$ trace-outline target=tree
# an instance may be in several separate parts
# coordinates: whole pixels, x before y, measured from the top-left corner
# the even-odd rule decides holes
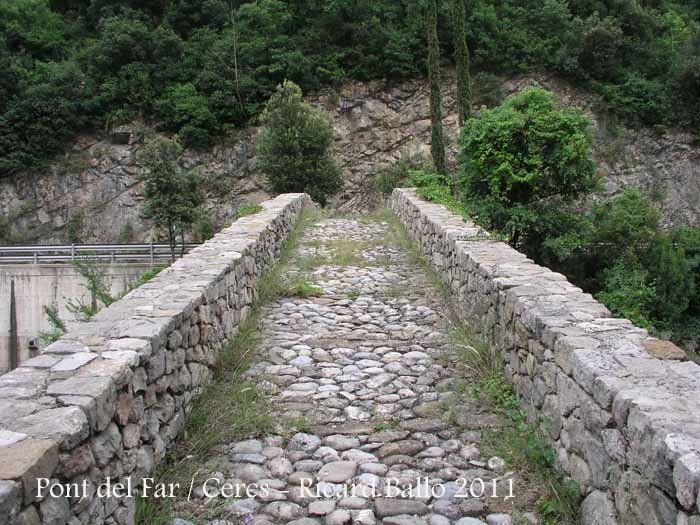
[[[440,54],[437,30],[437,0],[429,0],[427,15],[426,19],[427,27],[428,51],[428,69],[430,100],[431,132],[431,152],[435,169],[438,174],[446,174],[444,137],[442,123],[442,105],[440,87]]]
[[[650,318],[655,298],[656,291],[653,285],[648,284],[648,272],[637,262],[636,258],[622,257],[612,268],[604,272],[604,290],[595,296],[609,308],[613,315],[631,320],[635,325],[645,328],[653,328],[653,324]]]
[[[146,200],[144,215],[154,221],[157,226],[166,229],[171,253],[171,259],[175,261],[175,247],[177,236],[179,235],[184,249],[184,233],[200,217],[200,207],[203,201],[203,197],[199,187],[199,178],[195,171],[185,171],[181,169],[178,162],[183,150],[178,141],[159,136],[147,143],[139,152],[139,159],[145,170],[142,179],[144,183],[144,196]]]
[[[689,307],[691,298],[694,294],[695,283],[692,271],[683,249],[679,247],[674,247],[670,237],[665,234],[659,234],[653,242],[649,258],[649,266],[650,274],[654,280],[656,293],[653,312],[656,318],[666,322],[677,322]]]
[[[464,199],[480,209],[482,215],[487,215],[488,227],[510,234],[511,244],[518,246],[528,235],[543,238],[551,228],[548,224],[562,222],[556,216],[561,210],[562,204],[569,203],[593,189],[597,181],[595,165],[591,158],[590,120],[578,109],[556,107],[554,94],[539,88],[531,88],[509,98],[499,107],[481,112],[479,118],[471,119],[465,123],[460,141],[460,158],[462,173],[459,182]]]
[[[592,230],[590,236],[590,254],[599,270],[613,266],[625,253],[632,251],[635,257],[639,259],[643,257],[657,234],[661,215],[649,200],[636,188],[628,188],[622,195],[594,206],[591,214]]]
[[[470,118],[472,97],[470,71],[470,58],[466,35],[466,9],[464,0],[452,0],[453,4],[453,14],[454,26],[453,31],[454,49],[457,76],[456,97],[459,123],[460,127]]]
[[[570,201],[592,189],[596,182],[595,165],[591,158],[591,145],[590,122],[580,109],[557,107],[552,93],[539,88],[529,88],[509,98],[500,107],[482,111],[478,119],[467,121],[460,143],[460,158],[464,171],[463,181],[466,190],[476,196],[491,196],[507,204],[532,204],[554,197]]]
[[[305,192],[318,202],[325,206],[328,196],[337,192],[342,186],[341,173],[332,156],[331,149],[333,138],[333,129],[331,123],[322,110],[313,108],[303,100],[301,89],[292,81],[284,81],[270,99],[261,118],[265,126],[260,132],[257,142],[257,148],[260,167],[267,176],[274,191],[279,193],[292,192]]]

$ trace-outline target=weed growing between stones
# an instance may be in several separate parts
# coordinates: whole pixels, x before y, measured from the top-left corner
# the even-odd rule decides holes
[[[306,298],[320,296],[323,291],[319,288],[313,285],[306,280],[300,277],[298,277],[288,284],[281,292],[281,297],[293,297]]]
[[[234,221],[242,217],[250,215],[255,214],[262,210],[264,208],[258,204],[246,203],[242,203],[244,204],[239,205],[234,212]]]
[[[259,278],[257,284],[257,298],[247,318],[239,324],[236,334],[221,352],[211,381],[194,401],[183,432],[175,445],[155,471],[153,477],[157,483],[179,483],[186,491],[192,479],[196,479],[193,486],[201,486],[199,475],[208,475],[217,469],[217,460],[227,443],[248,437],[261,435],[273,429],[278,422],[273,416],[268,395],[244,375],[256,353],[260,336],[259,327],[262,307],[284,295],[287,286],[281,276],[304,230],[318,218],[317,212],[304,210],[283,247],[277,263]],[[136,498],[136,525],[159,525],[171,520],[175,512],[180,517],[195,519],[215,518],[221,511],[219,504],[203,509],[194,516],[184,516],[173,507],[173,502],[168,499]],[[298,284],[297,293],[311,293],[313,287]]]
[[[468,396],[479,402],[484,403],[501,418],[502,424],[496,428],[487,428],[482,431],[481,442],[482,452],[490,456],[497,456],[504,459],[510,468],[527,473],[542,491],[536,506],[538,514],[545,525],[573,525],[578,523],[581,498],[579,485],[566,477],[556,463],[557,455],[546,436],[546,421],[542,420],[535,425],[529,420],[527,412],[523,410],[515,391],[504,375],[502,361],[487,345],[477,340],[464,326],[453,329],[451,335],[452,345],[456,349],[461,365],[475,381],[470,388],[464,384],[455,389],[456,398]]]

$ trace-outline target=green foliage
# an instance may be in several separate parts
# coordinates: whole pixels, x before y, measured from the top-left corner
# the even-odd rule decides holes
[[[539,245],[539,240],[567,218],[561,211],[561,206],[574,200],[594,188],[596,183],[595,166],[591,158],[590,123],[580,110],[556,107],[554,95],[540,88],[530,88],[508,99],[497,108],[482,111],[478,118],[469,120],[464,126],[460,141],[460,161],[462,168],[459,183],[466,206],[487,228],[508,234],[512,243],[517,246]]]
[[[199,178],[197,171],[183,171],[179,165],[179,159],[182,153],[182,148],[177,140],[173,140],[162,137],[158,137],[145,144],[138,153],[138,157],[145,170],[142,177],[146,202],[143,215],[153,220],[157,226],[166,229],[172,257],[174,261],[176,239],[178,235],[184,240],[184,233],[200,216],[200,207],[203,201]]]
[[[648,284],[648,272],[642,268],[638,262],[622,259],[604,274],[604,290],[595,296],[607,306],[615,316],[627,318],[638,326],[645,328],[652,328],[651,313],[655,297],[655,289],[653,285]]]
[[[127,289],[124,293],[119,296],[118,299],[122,298],[131,291],[147,283],[167,267],[165,266],[159,266],[157,265],[144,272],[134,281],[128,284]]]
[[[59,316],[57,305],[43,305],[42,309],[48,322],[51,327],[50,331],[39,331],[39,338],[47,345],[57,341],[67,330],[65,323]]]
[[[122,244],[126,244],[130,243],[134,241],[135,235],[133,224],[129,221],[124,224],[125,225],[121,228],[118,239],[118,242]]]
[[[551,445],[546,433],[547,422],[542,420],[538,426],[531,423],[526,412],[522,409],[513,389],[501,372],[494,372],[480,379],[473,389],[473,394],[476,399],[489,403],[504,419],[505,423],[503,427],[485,430],[482,437],[481,448],[489,453],[503,458],[512,467],[527,471],[541,483],[547,494],[537,502],[537,513],[546,525],[574,525],[578,522],[581,499],[580,490],[576,483],[568,479],[557,465],[557,454]]]
[[[59,152],[76,133],[122,124],[137,118],[162,119],[164,128],[177,134],[185,145],[204,146],[256,116],[284,79],[295,81],[305,92],[325,85],[337,86],[347,79],[402,79],[426,74],[425,2],[386,0],[366,2],[259,0],[255,2],[228,2],[224,0],[122,1],[111,0],[77,1],[14,0],[0,4],[0,173],[7,174],[38,165]],[[440,54],[454,57],[458,67],[460,101],[466,97],[467,52],[472,66],[486,76],[546,68],[591,88],[611,111],[634,121],[661,126],[700,124],[700,33],[697,2],[567,2],[563,0],[480,0],[469,3],[464,25],[458,0],[430,6],[439,27]],[[493,105],[497,96],[484,103]]]
[[[445,156],[445,148],[442,118],[441,80],[440,69],[440,46],[437,29],[438,0],[428,0],[426,23],[428,46],[428,70],[431,128],[431,152],[436,173],[442,174],[446,173]]]
[[[591,157],[590,123],[580,110],[569,108],[557,108],[554,95],[540,88],[529,88],[509,98],[500,107],[482,112],[478,118],[466,123],[460,142],[460,158],[464,171],[462,182],[465,191],[472,197],[488,196],[508,205],[531,205],[556,197],[568,202],[590,190],[595,184],[595,167]]]
[[[652,202],[637,189],[629,188],[617,197],[594,204],[588,212],[580,212],[581,203],[596,187],[595,168],[589,157],[590,139],[587,120],[577,111],[556,109],[551,94],[536,89],[524,92],[492,110],[483,111],[479,117],[466,122],[460,142],[463,169],[456,187],[448,177],[418,171],[412,172],[409,182],[417,187],[420,197],[440,203],[478,223],[495,235],[503,237],[534,260],[566,275],[571,281],[597,297],[617,316],[625,317],[652,331],[670,330],[674,339],[692,348],[700,345],[700,230],[685,229],[663,234],[660,229],[660,214]],[[460,200],[453,198],[456,189]]]
[[[242,217],[250,215],[255,214],[263,210],[262,206],[258,204],[248,203],[242,203],[235,209],[234,214],[234,221]]]
[[[384,195],[389,195],[395,188],[400,187],[408,182],[411,172],[425,167],[425,160],[420,156],[409,156],[407,155],[400,158],[397,162],[385,167],[378,172],[375,179],[375,187],[376,191]]]
[[[216,132],[217,124],[214,114],[209,110],[207,98],[199,93],[192,83],[174,85],[168,89],[163,96],[156,101],[155,105],[157,113],[165,129],[176,131],[182,143],[187,146],[195,146],[202,147],[209,144],[211,134]]]
[[[456,326],[451,333],[451,342],[456,351],[460,362],[467,372],[467,376],[476,379],[469,393],[476,400],[486,404],[501,417],[502,422],[499,426],[482,431],[481,449],[484,454],[495,455],[504,459],[511,468],[526,471],[540,482],[544,494],[537,503],[538,516],[548,525],[573,525],[578,522],[581,497],[578,485],[567,479],[557,464],[557,455],[550,443],[547,433],[548,423],[545,419],[534,424],[523,409],[513,387],[504,377],[502,357],[485,343],[475,338],[469,330],[462,326]],[[456,395],[464,395],[457,388]]]
[[[211,215],[202,211],[192,226],[193,241],[196,242],[202,243],[212,238],[215,233],[214,223]]]
[[[689,307],[691,299],[695,294],[695,279],[691,269],[691,263],[687,260],[683,247],[674,247],[670,236],[659,233],[652,244],[648,258],[647,266],[654,280],[655,292],[653,311],[655,318],[672,324],[678,322]]]
[[[83,218],[82,213],[78,212],[71,215],[66,225],[68,241],[71,243],[79,243],[82,228],[82,224]]]
[[[100,309],[100,303],[105,306],[109,306],[119,298],[111,295],[110,286],[107,274],[107,266],[99,262],[99,260],[87,256],[74,259],[71,264],[77,272],[84,278],[86,282],[85,286],[89,295],[89,302],[85,302],[82,298],[76,298],[68,299],[67,304],[67,309],[79,320],[86,321],[92,318]]]
[[[319,109],[315,109],[303,100],[300,88],[291,81],[285,81],[270,99],[261,119],[265,127],[260,132],[257,143],[260,168],[267,176],[274,191],[279,193],[294,192],[305,192],[318,202],[325,206],[328,197],[338,191],[342,184],[341,173],[332,156],[331,149],[333,138],[333,128],[327,116]]]

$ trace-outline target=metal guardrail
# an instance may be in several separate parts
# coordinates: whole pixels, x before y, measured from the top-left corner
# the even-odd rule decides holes
[[[65,263],[83,257],[110,263],[143,262],[154,264],[159,261],[166,261],[171,259],[170,245],[161,243],[150,243],[148,244],[87,244],[53,245],[7,246],[0,246],[0,264],[34,264]],[[194,243],[185,243],[184,248],[185,253],[200,244]],[[179,257],[182,250],[182,244],[177,244],[175,248],[176,257]]]

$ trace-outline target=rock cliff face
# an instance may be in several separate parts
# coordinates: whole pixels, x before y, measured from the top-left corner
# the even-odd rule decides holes
[[[85,242],[149,241],[158,238],[158,233],[141,215],[143,206],[135,154],[141,144],[132,138],[130,144],[115,144],[107,137],[79,137],[65,157],[57,160],[49,168],[0,180],[0,238],[0,242],[66,242],[70,237]],[[594,120],[597,142],[595,155],[605,182],[605,195],[615,195],[628,186],[638,186],[656,202],[667,225],[700,225],[700,148],[693,145],[691,134],[673,131],[662,136],[649,129],[636,130],[612,124],[603,112],[597,111],[595,98],[558,79],[543,75],[530,75],[494,83],[477,83],[475,108],[536,83],[559,94],[563,103],[581,106]],[[316,95],[311,100],[330,112],[336,131],[336,156],[345,176],[345,189],[332,201],[335,207],[346,210],[367,208],[377,201],[373,181],[377,171],[405,156],[429,156],[430,125],[427,87],[425,81],[409,81],[391,86],[383,82],[350,83],[338,93]],[[256,168],[254,143],[257,130],[250,127],[207,152],[187,151],[183,159],[184,166],[199,168],[205,176],[208,207],[217,228],[231,220],[233,209],[241,202],[260,202],[269,196],[263,177]],[[452,88],[454,84],[449,73],[444,84],[445,124],[452,160],[456,149],[457,122]]]

